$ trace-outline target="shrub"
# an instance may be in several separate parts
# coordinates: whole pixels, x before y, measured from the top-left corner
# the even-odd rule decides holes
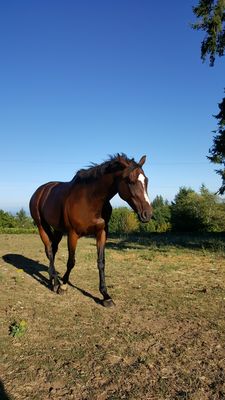
[[[112,215],[109,224],[109,232],[113,234],[125,234],[137,232],[139,229],[139,224],[136,216],[133,211],[132,211],[126,207],[121,207],[113,209]]]
[[[172,229],[175,231],[204,232],[217,232],[225,230],[225,206],[215,194],[209,192],[207,188],[203,185],[200,190],[200,193],[196,193],[193,189],[182,187],[176,196],[171,208],[171,217]]]
[[[2,210],[0,210],[0,228],[12,228],[16,226],[16,222],[15,219],[11,213],[6,212]]]
[[[28,233],[36,231],[34,228],[34,224],[31,218],[32,217],[27,216],[26,212],[22,209],[18,212],[17,212],[15,216],[8,212],[6,212],[2,210],[0,210],[0,233]]]

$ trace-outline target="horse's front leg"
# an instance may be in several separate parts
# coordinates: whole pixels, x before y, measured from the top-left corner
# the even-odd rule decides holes
[[[97,262],[99,273],[99,288],[100,292],[103,296],[103,305],[106,307],[110,307],[114,305],[114,303],[107,291],[107,289],[105,281],[105,252],[106,234],[105,230],[101,230],[101,231],[97,233]]]

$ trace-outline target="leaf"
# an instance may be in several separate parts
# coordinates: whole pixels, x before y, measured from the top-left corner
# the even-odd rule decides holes
[[[14,337],[17,338],[19,338],[23,336],[27,330],[27,322],[24,320],[22,320],[19,322],[14,321],[10,326],[9,329],[9,334]]]

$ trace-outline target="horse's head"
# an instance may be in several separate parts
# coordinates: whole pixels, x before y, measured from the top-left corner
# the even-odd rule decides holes
[[[118,161],[123,168],[123,171],[118,182],[118,192],[121,198],[126,201],[137,214],[140,221],[143,222],[148,222],[152,216],[152,207],[148,196],[147,191],[148,180],[144,173],[142,167],[146,160],[146,156],[143,156],[137,164],[134,160],[125,159],[123,156],[118,156]]]

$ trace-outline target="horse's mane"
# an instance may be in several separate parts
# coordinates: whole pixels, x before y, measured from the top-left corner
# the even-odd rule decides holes
[[[96,180],[102,176],[106,174],[122,170],[124,167],[121,163],[121,158],[127,163],[134,167],[138,165],[137,164],[134,159],[130,159],[125,155],[127,154],[121,153],[122,154],[116,153],[118,154],[109,156],[109,159],[100,164],[97,164],[93,163],[86,169],[80,169],[76,174],[73,179],[74,184],[75,183],[88,183]]]

